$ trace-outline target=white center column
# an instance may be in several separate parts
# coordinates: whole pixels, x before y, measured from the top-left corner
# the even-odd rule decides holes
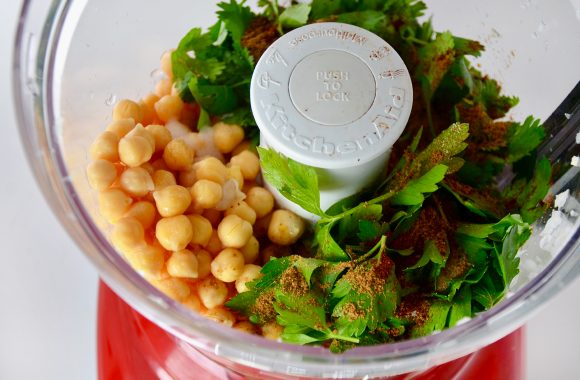
[[[410,115],[413,97],[411,80],[407,68],[400,57],[389,44],[376,35],[356,26],[338,23],[317,23],[298,28],[282,36],[268,48],[256,65],[251,84],[251,100],[252,110],[261,133],[260,145],[271,148],[296,161],[314,167],[318,173],[321,195],[321,206],[323,211],[339,200],[357,192],[371,182],[385,167],[391,147],[402,133]],[[312,221],[316,219],[313,215],[287,200],[274,189],[269,187],[281,205]]]

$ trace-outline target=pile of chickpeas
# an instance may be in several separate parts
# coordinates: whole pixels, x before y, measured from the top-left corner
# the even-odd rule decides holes
[[[113,245],[138,272],[164,293],[192,310],[229,326],[274,339],[279,337],[282,329],[275,322],[258,327],[230,311],[224,304],[229,298],[247,290],[247,283],[259,277],[262,263],[288,252],[287,247],[299,240],[305,228],[303,220],[290,211],[276,208],[274,196],[261,185],[259,158],[246,139],[241,126],[221,122],[198,132],[193,126],[197,122],[193,105],[184,103],[172,87],[170,51],[161,58],[161,68],[166,77],[158,82],[154,92],[137,101],[124,99],[115,104],[110,125],[95,140],[90,149],[91,162],[86,169],[89,185],[99,192],[99,207],[101,215],[113,226],[110,238]]]

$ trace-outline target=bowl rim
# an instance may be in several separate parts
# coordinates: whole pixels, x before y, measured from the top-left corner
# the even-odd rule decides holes
[[[13,62],[13,89],[18,127],[27,158],[36,180],[52,210],[77,245],[94,265],[105,282],[132,307],[167,331],[199,349],[209,351],[232,362],[281,374],[288,374],[296,368],[303,368],[308,376],[346,376],[399,374],[451,360],[470,353],[501,338],[521,325],[551,297],[580,274],[580,231],[577,227],[572,237],[542,272],[511,296],[494,307],[463,324],[426,337],[390,344],[356,348],[341,354],[334,354],[323,348],[308,346],[298,346],[269,340],[231,329],[193,313],[160,292],[134,271],[114,249],[93,221],[70,180],[59,143],[57,115],[54,106],[56,94],[54,90],[57,72],[55,65],[56,57],[68,48],[61,44],[61,34],[72,6],[82,6],[87,0],[54,0],[43,8],[35,0],[24,0],[15,39]],[[45,10],[43,27],[31,22],[31,13]],[[31,71],[34,87],[40,91],[30,90]],[[38,37],[35,42],[29,37],[35,33]]]

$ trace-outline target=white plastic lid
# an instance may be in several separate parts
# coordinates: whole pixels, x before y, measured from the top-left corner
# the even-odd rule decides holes
[[[411,79],[403,60],[389,44],[373,33],[352,25],[337,23],[317,23],[298,28],[282,36],[267,49],[257,64],[252,78],[251,91],[251,101],[253,113],[262,135],[270,147],[299,162],[322,169],[336,169],[355,168],[385,155],[403,131],[411,111],[413,96]]]

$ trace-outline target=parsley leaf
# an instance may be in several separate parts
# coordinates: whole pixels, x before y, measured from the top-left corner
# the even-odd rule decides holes
[[[421,204],[425,198],[425,194],[435,192],[438,188],[437,184],[443,180],[448,169],[448,167],[444,165],[436,165],[421,177],[409,181],[405,187],[394,195],[390,202],[394,205],[412,206]]]
[[[299,163],[289,158],[284,157],[279,153],[271,149],[266,149],[257,147],[261,162],[262,174],[269,184],[274,187],[286,198],[295,203],[307,211],[319,216],[325,215],[320,206],[320,196],[318,184],[318,177],[314,168]]]
[[[291,6],[287,8],[280,14],[279,19],[280,24],[284,27],[295,28],[305,25],[307,23],[309,14],[311,9],[310,5],[302,3]]]
[[[508,140],[508,153],[507,162],[512,163],[517,161],[534,151],[545,138],[545,131],[539,120],[529,115],[522,124],[518,123],[513,123],[508,131],[507,142]]]
[[[399,285],[394,272],[394,265],[384,253],[385,247],[383,238],[381,242],[381,249],[376,256],[350,270],[340,279],[336,283],[332,291],[332,297],[338,301],[331,314],[335,319],[335,325],[340,335],[361,336],[366,329],[373,330],[388,317],[392,316],[399,301]],[[367,284],[373,284],[372,288]]]
[[[234,45],[237,49],[241,49],[241,38],[247,27],[248,27],[254,16],[254,15],[248,6],[244,6],[246,0],[242,0],[239,4],[236,0],[230,0],[230,3],[224,2],[219,3],[217,7],[222,8],[217,13],[219,19],[224,23],[232,38]]]

